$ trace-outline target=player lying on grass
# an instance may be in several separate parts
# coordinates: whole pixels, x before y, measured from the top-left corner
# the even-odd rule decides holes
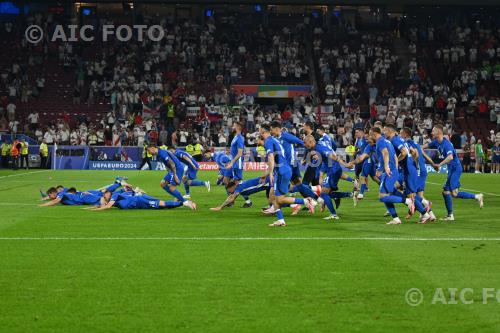
[[[103,194],[108,191],[113,192],[123,186],[129,191],[132,191],[132,187],[125,182],[124,178],[118,177],[113,184],[109,185],[104,188],[95,190],[90,190],[82,192],[77,191],[76,188],[64,188],[61,186],[56,187],[58,188],[53,187],[46,191],[47,197],[49,201],[40,205],[41,207],[52,206],[56,205],[60,203],[64,205],[96,205],[100,204]],[[143,192],[138,187],[136,192]]]
[[[239,184],[235,181],[230,181],[226,189],[230,194],[222,204],[216,207],[209,209],[215,211],[219,211],[226,207],[231,206],[239,195],[249,196],[256,193],[267,190],[269,186],[269,177],[257,177],[251,179],[245,180]]]
[[[120,191],[113,193],[111,191],[107,191],[103,194],[101,204],[97,206],[89,208],[91,210],[96,210],[96,211],[109,209],[115,207],[122,209],[169,209],[184,206],[188,207],[194,210],[196,209],[196,204],[190,200],[180,201],[164,201],[145,194],[138,194],[128,191]]]
[[[428,162],[433,166],[436,171],[439,171],[442,166],[447,165],[448,167],[447,171],[448,175],[442,193],[447,211],[447,216],[441,219],[444,221],[454,221],[453,208],[453,203],[452,198],[469,199],[474,199],[479,202],[479,207],[483,209],[484,201],[483,203],[484,198],[483,194],[474,194],[467,192],[459,191],[461,185],[460,183],[460,179],[462,172],[462,166],[459,158],[452,144],[444,135],[442,126],[436,125],[432,130],[433,141],[431,143],[423,145],[422,148],[424,150],[428,148],[433,149],[437,149],[440,155],[444,157],[444,160],[437,164],[424,152],[423,153]]]

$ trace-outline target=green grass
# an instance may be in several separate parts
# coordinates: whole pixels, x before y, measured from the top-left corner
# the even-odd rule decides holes
[[[5,332],[310,332],[500,332],[500,302],[490,298],[488,304],[482,304],[482,288],[500,288],[500,177],[496,175],[464,175],[462,181],[465,188],[486,192],[485,208],[481,211],[474,200],[455,200],[455,223],[422,225],[408,223],[398,226],[386,226],[383,205],[376,200],[377,190],[373,183],[365,200],[355,210],[350,200],[344,201],[339,210],[341,220],[333,222],[320,219],[325,213],[310,216],[302,212],[296,217],[287,217],[288,227],[273,229],[266,227],[274,218],[262,216],[258,211],[265,203],[264,194],[255,195],[252,209],[241,209],[241,199],[231,208],[215,214],[207,209],[223,201],[226,192],[216,186],[208,196],[204,188],[194,188],[191,193],[199,208],[196,212],[187,209],[122,211],[117,209],[100,212],[85,211],[78,207],[37,207],[38,189],[61,184],[85,190],[109,184],[117,173],[109,171],[51,171],[8,177],[14,172],[0,170],[0,331]],[[473,304],[432,304],[431,300],[436,288],[474,288]],[[119,172],[152,195],[164,199],[170,198],[159,186],[162,172]],[[439,217],[445,215],[439,185],[429,184],[427,196],[434,201],[434,210]],[[405,292],[411,288],[419,288],[425,295],[421,306],[411,307],[405,302]],[[431,175],[429,182],[439,184],[443,183],[444,175]],[[201,178],[215,179],[215,173],[200,173]]]

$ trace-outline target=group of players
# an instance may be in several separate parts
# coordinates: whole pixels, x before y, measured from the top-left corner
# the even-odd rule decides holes
[[[448,174],[442,193],[447,211],[444,221],[454,221],[452,198],[476,199],[483,208],[483,195],[459,191],[462,168],[459,158],[450,141],[445,137],[442,126],[437,125],[432,130],[433,142],[422,147],[411,139],[411,130],[405,127],[398,133],[394,126],[377,122],[368,130],[361,128],[355,129],[356,152],[352,161],[348,163],[336,154],[336,142],[321,128],[315,129],[314,123],[306,123],[302,129],[303,139],[299,138],[283,130],[279,121],[260,125],[258,144],[264,147],[267,170],[262,176],[249,179],[243,177],[244,140],[241,123],[234,123],[232,129],[234,135],[229,148],[225,152],[207,153],[219,166],[218,185],[224,185],[228,197],[223,203],[211,209],[216,212],[233,205],[237,197],[241,195],[245,201],[243,208],[252,207],[251,195],[265,190],[269,205],[261,210],[265,214],[276,215],[277,220],[269,225],[273,227],[286,226],[282,208],[290,207],[292,215],[297,214],[303,205],[313,215],[318,204],[322,211],[327,208],[330,214],[323,219],[334,220],[339,218],[336,212],[342,198],[352,198],[355,207],[364,197],[370,178],[379,185],[379,199],[385,206],[392,219],[386,224],[402,224],[394,204],[405,204],[408,208],[408,219],[416,212],[420,213],[419,223],[436,222],[431,202],[424,197],[427,174],[426,161],[437,170],[446,165]],[[92,210],[102,210],[117,207],[122,209],[173,208],[183,206],[196,209],[196,204],[190,200],[189,186],[205,186],[211,191],[210,182],[197,180],[198,164],[192,156],[179,148],[160,149],[151,145],[147,151],[165,166],[168,172],[159,185],[176,200],[164,201],[147,195],[143,190],[133,187],[119,176],[114,183],[100,189],[80,192],[73,188],[56,187],[48,190],[44,207],[60,203],[70,205],[90,205]],[[436,149],[443,159],[438,165],[424,152],[427,148]],[[341,179],[353,183],[353,191],[339,192],[338,184]],[[300,147],[305,148],[307,153],[302,161],[298,161],[296,150]],[[356,178],[349,177],[342,168],[355,169]],[[187,195],[182,195],[177,187],[183,182]],[[300,170],[300,162],[305,165],[304,178]]]

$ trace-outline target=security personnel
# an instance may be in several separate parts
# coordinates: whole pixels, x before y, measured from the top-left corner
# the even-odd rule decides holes
[[[21,150],[22,146],[20,142],[16,139],[13,143],[11,149],[12,166],[13,170],[17,170],[19,167],[19,162]]]
[[[141,170],[147,163],[149,170],[152,170],[151,159],[152,159],[152,155],[148,150],[148,145],[146,144],[145,143],[143,147],[142,158],[142,162],[138,169]]]
[[[167,144],[166,146],[164,142],[162,142],[161,147],[160,145],[159,149],[164,150],[168,150]]]
[[[1,147],[1,155],[2,167],[4,168],[8,168],[8,165],[10,157],[11,146],[9,143],[5,142],[4,142]]]
[[[198,141],[194,146],[194,150],[192,155],[194,159],[198,162],[201,162],[202,160],[203,147]]]
[[[265,160],[266,151],[264,147],[260,145],[258,147],[257,145],[256,151],[259,158],[259,162]]]
[[[49,153],[48,146],[45,139],[43,139],[41,144],[40,145],[39,150],[39,154],[41,159],[40,168],[43,169],[47,168],[48,155]]]
[[[21,142],[22,147],[21,150],[21,156],[20,165],[21,169],[24,165],[25,169],[29,169],[29,164],[28,160],[29,152],[29,145],[25,139]]]
[[[190,142],[185,148],[186,152],[192,156],[194,155],[194,147]]]

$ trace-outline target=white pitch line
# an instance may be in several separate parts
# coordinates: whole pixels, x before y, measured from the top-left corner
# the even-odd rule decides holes
[[[32,203],[18,203],[4,202],[0,202],[0,206],[38,206],[38,204]],[[43,203],[41,200],[40,204]]]
[[[0,241],[42,241],[46,240],[65,241],[79,240],[100,241],[106,241],[125,240],[123,241],[138,240],[167,241],[500,241],[500,237],[489,238],[479,237],[469,237],[465,238],[459,237],[432,238],[420,237],[403,237],[399,238],[395,237],[0,237]]]
[[[41,173],[50,171],[52,170],[38,170],[40,171],[35,171],[22,173],[12,174],[13,175],[0,176],[0,179],[2,179],[6,178],[22,176],[27,175]]]
[[[485,192],[472,189],[464,188],[461,187],[463,190],[472,192],[481,193],[488,195],[495,196],[500,196],[500,194]],[[432,185],[442,186],[443,184],[431,182],[425,182]]]

